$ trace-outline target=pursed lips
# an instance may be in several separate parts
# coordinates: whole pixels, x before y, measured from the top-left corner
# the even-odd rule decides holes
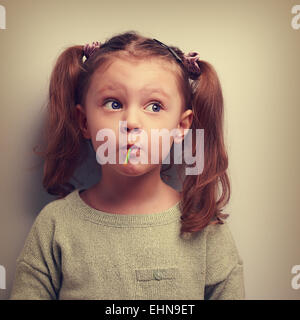
[[[131,148],[131,150],[136,149],[142,149],[140,145],[136,144],[128,144],[124,146],[120,149],[126,149],[127,150]]]

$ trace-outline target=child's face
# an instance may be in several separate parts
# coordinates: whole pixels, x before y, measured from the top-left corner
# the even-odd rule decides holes
[[[116,164],[108,164],[120,173],[127,175],[140,175],[160,165],[151,163],[151,129],[166,129],[170,132],[173,128],[188,129],[192,121],[192,110],[184,111],[184,102],[178,86],[174,66],[158,59],[140,60],[128,60],[115,58],[104,68],[98,68],[93,75],[87,92],[85,108],[77,104],[78,113],[81,123],[86,123],[82,127],[83,133],[86,138],[91,139],[95,152],[97,152],[99,146],[108,142],[104,141],[96,141],[96,136],[98,131],[106,128],[110,129],[115,133],[116,141],[114,148],[116,152]],[[120,152],[127,153],[127,144],[136,143],[142,145],[142,149],[135,153],[142,158],[147,156],[147,164],[141,163],[135,164],[119,162],[119,145],[125,148]],[[126,135],[125,144],[120,140],[119,133],[121,121],[126,121],[128,130],[123,131]],[[164,154],[160,146],[159,156],[159,164],[167,156],[175,138],[171,137],[168,150]],[[130,137],[129,132],[134,132],[135,128],[144,130],[147,135]]]

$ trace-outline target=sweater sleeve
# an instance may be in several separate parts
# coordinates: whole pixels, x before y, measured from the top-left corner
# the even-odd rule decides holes
[[[17,260],[15,277],[11,294],[10,299],[13,300],[54,300],[58,298],[60,283],[60,253],[59,249],[55,244],[54,238],[56,229],[55,220],[52,215],[53,205],[49,202],[41,211],[37,217],[29,233],[22,251]]]
[[[223,224],[211,225],[207,227],[208,231],[206,240],[207,264],[205,293],[204,300],[240,300],[245,299],[244,277],[243,270],[243,262],[239,254],[230,230],[226,222]]]

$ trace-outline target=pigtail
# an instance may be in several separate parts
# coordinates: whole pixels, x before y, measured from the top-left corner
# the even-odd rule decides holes
[[[83,139],[77,125],[75,114],[75,104],[77,83],[79,74],[82,69],[83,46],[74,46],[68,48],[59,56],[51,75],[49,91],[49,100],[47,106],[47,113],[48,113],[46,126],[44,134],[46,140],[45,144],[46,148],[44,152],[36,152],[44,158],[43,185],[49,194],[56,195],[63,197],[75,189],[73,185],[68,182],[72,176],[79,162],[84,160],[80,158],[82,154],[81,146]]]
[[[198,80],[192,82],[193,94],[192,108],[194,115],[193,122],[191,127],[193,136],[193,146],[192,144],[193,155],[195,155],[195,129],[204,129],[204,167],[202,172],[198,175],[187,175],[184,180],[182,192],[183,196],[182,207],[182,233],[199,231],[209,224],[223,223],[222,218],[226,218],[228,215],[222,214],[222,207],[228,203],[230,196],[230,183],[226,172],[228,165],[228,158],[224,144],[223,129],[223,97],[220,82],[216,72],[211,64],[200,60],[198,64],[201,70],[201,74]],[[217,199],[219,190],[221,193],[219,199]],[[221,183],[221,190],[218,189]]]

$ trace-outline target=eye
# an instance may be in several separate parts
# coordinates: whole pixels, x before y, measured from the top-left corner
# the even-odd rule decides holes
[[[118,110],[121,105],[121,103],[116,100],[110,99],[111,100],[107,100],[104,102],[104,106],[108,106],[108,109],[110,109],[110,107],[114,110]]]
[[[162,109],[163,109],[162,105],[158,102],[153,102],[155,103],[151,103],[146,109],[150,107],[151,107],[151,110],[157,113],[158,112]]]

